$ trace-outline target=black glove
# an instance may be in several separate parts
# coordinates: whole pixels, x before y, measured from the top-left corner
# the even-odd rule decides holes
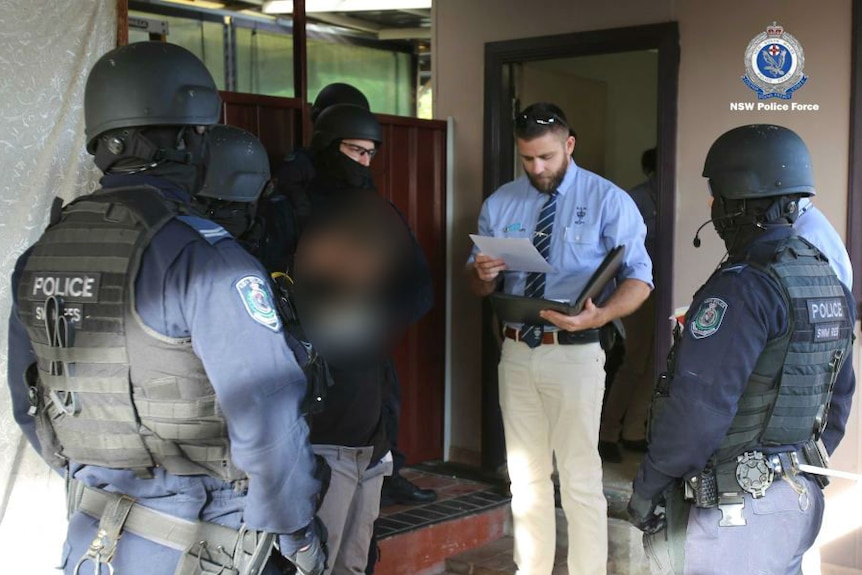
[[[629,516],[629,522],[646,534],[651,535],[663,530],[666,526],[665,512],[656,513],[656,508],[663,503],[663,497],[658,495],[650,499],[640,496],[637,492],[633,492],[628,504],[627,509]]]
[[[326,569],[327,553],[326,543],[327,535],[327,530],[319,518],[315,517],[312,523],[305,531],[311,531],[305,536],[310,537],[310,541],[291,554],[284,554],[285,558],[295,566],[298,575],[322,575]],[[290,547],[284,545],[280,545],[283,550]],[[292,535],[280,536],[290,539]]]

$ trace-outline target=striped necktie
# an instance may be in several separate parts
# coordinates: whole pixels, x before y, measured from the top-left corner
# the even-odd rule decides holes
[[[535,247],[542,257],[547,261],[550,254],[551,237],[556,210],[557,191],[552,191],[540,212],[533,241]],[[530,272],[527,277],[524,293],[525,297],[538,298],[544,297],[545,285],[545,272]],[[529,325],[525,324],[520,331],[520,339],[530,347],[534,348],[541,344],[544,329],[543,325]]]

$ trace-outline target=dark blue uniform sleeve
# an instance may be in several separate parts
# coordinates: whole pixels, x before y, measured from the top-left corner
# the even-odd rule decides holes
[[[822,440],[829,454],[832,454],[845,434],[846,425],[851,409],[853,396],[855,391],[855,372],[853,366],[853,355],[851,346],[849,355],[846,359],[839,373],[834,386],[828,415],[827,426],[822,435]],[[852,294],[847,287],[843,285],[848,304],[847,308],[850,314],[851,325],[855,327],[856,317],[856,304]]]
[[[693,303],[688,314],[669,393],[660,416],[652,428],[649,450],[634,481],[634,490],[643,497],[651,498],[659,493],[673,481],[703,468],[711,454],[715,452],[730,426],[737,409],[737,404],[758,359],[768,340],[778,336],[788,329],[788,311],[782,301],[778,285],[764,274],[747,267],[726,269],[712,278]],[[717,319],[713,316],[705,329],[697,329],[694,320],[703,301],[707,305],[713,304]]]
[[[27,413],[30,406],[25,378],[26,369],[37,360],[24,325],[18,316],[17,293],[18,280],[31,250],[27,250],[17,261],[12,277],[12,296],[13,302],[8,325],[7,383],[10,390],[13,413],[16,422],[22,430],[27,439],[37,452],[40,452],[40,444],[36,435],[35,419]]]
[[[298,409],[306,392],[305,376],[285,340],[264,270],[239,244],[229,239],[210,245],[202,240],[190,243],[169,263],[164,274],[155,274],[155,280],[147,280],[147,264],[158,267],[158,247],[174,241],[170,234],[183,234],[183,224],[172,222],[154,240],[147,252],[156,252],[144,261],[138,281],[138,310],[148,327],[171,337],[191,337],[193,348],[203,363],[227,422],[233,461],[250,477],[243,521],[251,528],[281,534],[294,532],[306,527],[314,517],[314,502],[320,484],[313,476],[315,464],[308,438],[308,428]]]

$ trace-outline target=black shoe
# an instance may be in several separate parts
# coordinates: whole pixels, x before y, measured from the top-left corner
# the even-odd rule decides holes
[[[618,463],[622,462],[622,455],[619,447],[617,443],[604,441],[600,441],[598,447],[599,455],[604,462],[611,463]]]
[[[385,477],[381,494],[381,505],[386,506],[396,504],[406,504],[429,503],[437,500],[437,495],[435,491],[430,489],[423,489],[419,487],[400,475],[394,475],[389,477]]]
[[[644,453],[648,451],[648,444],[645,439],[641,440],[630,440],[622,439],[621,443],[624,448],[628,450],[637,452]]]

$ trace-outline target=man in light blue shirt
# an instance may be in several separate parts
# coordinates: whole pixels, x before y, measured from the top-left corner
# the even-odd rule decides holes
[[[828,259],[840,281],[852,290],[853,274],[850,259],[843,242],[835,229],[824,215],[813,204],[809,198],[800,198],[799,203],[799,215],[794,225],[795,231],[817,247]]]
[[[618,273],[617,284],[598,305],[590,300],[580,314],[571,317],[549,310],[540,312],[547,326],[524,326],[507,322],[499,370],[500,399],[506,439],[514,521],[515,559],[520,575],[551,575],[555,548],[553,461],[555,457],[569,533],[568,573],[596,575],[607,572],[607,504],[603,494],[601,462],[597,450],[599,424],[604,387],[604,353],[598,342],[598,328],[613,320],[631,313],[647,298],[652,287],[652,266],[644,245],[646,229],[638,209],[627,193],[608,181],[577,166],[570,158],[575,145],[562,111],[552,104],[541,103],[528,107],[515,123],[516,144],[526,175],[501,187],[485,201],[479,219],[479,235],[530,238],[556,271],[538,275],[507,269],[505,261],[474,251],[467,266],[472,290],[483,297],[501,288],[511,294],[575,301],[596,268],[615,246],[626,245],[624,261]]]

